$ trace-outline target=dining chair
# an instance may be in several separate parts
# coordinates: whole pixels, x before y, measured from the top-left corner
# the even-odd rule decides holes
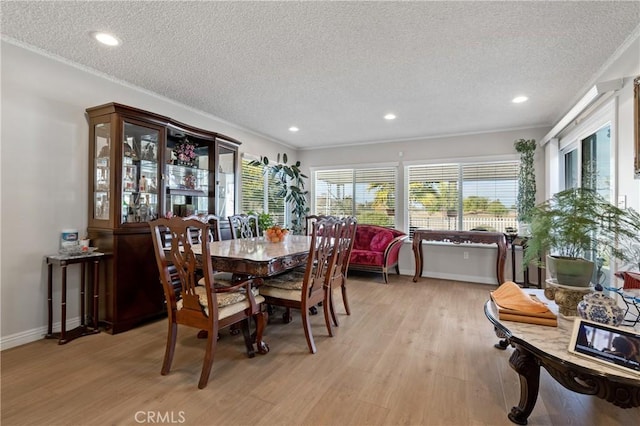
[[[348,301],[347,292],[347,278],[349,266],[349,262],[354,243],[357,226],[357,219],[353,215],[343,218],[345,225],[342,238],[340,238],[337,244],[339,245],[336,262],[336,266],[330,279],[331,285],[330,299],[329,297],[331,317],[335,326],[339,326],[334,304],[333,297],[334,289],[340,288],[344,307],[347,315],[352,315]]]
[[[275,306],[282,306],[288,309],[298,309],[301,313],[303,327],[309,351],[313,354],[317,351],[312,333],[309,308],[323,301],[325,324],[330,336],[332,335],[329,310],[330,304],[329,298],[330,282],[336,263],[339,247],[337,243],[345,228],[345,222],[338,220],[322,220],[314,223],[308,258],[304,273],[298,269],[266,280],[259,288],[260,293],[265,299],[265,303]]]
[[[220,224],[220,217],[213,214],[198,214],[185,217],[185,219],[195,219],[200,221],[209,225],[208,230],[206,234],[207,236],[206,240],[210,242],[216,241],[220,241],[221,237]],[[202,234],[198,232],[197,235],[194,235],[199,243],[203,242]]]
[[[237,215],[228,216],[231,232],[232,239],[243,238],[248,238],[261,237],[258,220],[258,216],[250,214],[241,214]]]
[[[334,219],[337,217],[326,215],[307,215],[305,218],[305,222],[306,226],[305,229],[306,235],[311,235],[311,234],[313,230],[313,224],[319,220],[329,219],[333,218]]]
[[[198,386],[201,390],[207,385],[213,362],[219,330],[233,324],[240,323],[243,333],[248,356],[255,356],[252,337],[249,330],[249,319],[254,318],[257,325],[255,337],[259,353],[264,354],[270,349],[262,340],[266,318],[261,308],[264,298],[257,293],[253,285],[255,280],[247,280],[223,287],[215,286],[214,273],[208,244],[198,244],[193,239],[194,231],[204,235],[209,232],[209,224],[196,219],[185,219],[178,217],[160,219],[150,222],[157,266],[159,271],[167,304],[168,329],[165,353],[161,372],[163,376],[169,373],[175,350],[178,324],[207,331],[207,340],[204,360]],[[164,236],[167,232],[171,235],[169,247],[165,246]],[[197,285],[201,274],[204,279],[204,285]],[[179,291],[173,291],[177,287]]]

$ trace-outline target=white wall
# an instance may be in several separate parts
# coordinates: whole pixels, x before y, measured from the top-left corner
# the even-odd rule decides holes
[[[47,316],[46,267],[43,256],[57,252],[61,229],[72,227],[84,232],[87,226],[88,130],[85,108],[111,102],[117,102],[171,117],[181,122],[225,134],[243,142],[239,150],[268,156],[278,152],[293,152],[290,148],[176,103],[46,57],[3,41],[1,47],[1,93],[2,107],[0,188],[1,192],[0,259],[0,322],[1,344],[3,349],[40,338],[46,332]],[[76,267],[70,267],[68,282],[68,318],[78,320],[79,276]],[[59,321],[59,285],[54,285],[54,323]],[[55,279],[59,283],[59,274],[56,270]]]
[[[301,151],[299,155],[303,166],[309,169],[326,166],[343,166],[348,167],[360,164],[398,163],[398,186],[397,201],[398,207],[397,228],[407,231],[404,218],[404,165],[427,161],[442,160],[443,162],[474,157],[486,158],[511,156],[519,158],[513,146],[514,141],[521,138],[540,140],[550,128],[534,128],[472,135],[380,143],[340,148],[331,148]],[[423,276],[491,284],[496,284],[495,272],[496,252],[495,246],[481,245],[454,246],[436,243],[424,245],[424,269]],[[401,274],[413,275],[415,271],[415,263],[410,241],[401,248],[399,263]],[[538,188],[544,189],[544,154],[542,148],[538,148],[535,156],[536,182]],[[511,263],[509,255],[504,278],[511,279]],[[516,263],[518,280],[522,280],[520,263],[517,258]],[[465,250],[469,254],[468,259],[464,259]],[[538,202],[544,201],[541,197]]]

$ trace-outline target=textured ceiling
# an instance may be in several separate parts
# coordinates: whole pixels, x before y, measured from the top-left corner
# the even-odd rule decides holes
[[[2,35],[9,41],[29,45],[148,90],[300,149],[307,148],[553,125],[584,92],[622,44],[640,28],[640,2],[308,2],[114,2],[98,1],[64,2],[1,1]],[[124,42],[119,48],[101,48],[88,35],[94,30],[112,31]],[[530,102],[514,105],[510,99],[520,94],[529,96]],[[399,117],[390,123],[382,118],[389,111]],[[294,134],[286,130],[294,124],[301,130]]]

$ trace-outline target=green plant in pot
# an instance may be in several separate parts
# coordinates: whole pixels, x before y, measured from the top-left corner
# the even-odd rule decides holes
[[[595,264],[584,257],[605,255],[621,260],[627,260],[627,253],[618,247],[618,240],[629,238],[637,238],[637,231],[633,229],[633,219],[628,210],[621,209],[610,203],[594,190],[586,188],[571,188],[555,194],[552,198],[537,206],[531,213],[531,234],[527,242],[527,248],[522,264],[527,265],[533,261],[538,262],[540,254],[548,253],[546,266],[549,270],[551,276],[558,284],[581,287],[589,287]]]
[[[528,140],[522,139],[514,141],[514,147],[520,155],[520,164],[518,176],[518,192],[516,205],[517,211],[517,217],[522,229],[527,229],[520,233],[529,234],[529,225],[531,221],[531,213],[535,207],[536,187],[534,160],[534,156],[537,145],[535,139]]]
[[[277,155],[276,164],[270,164],[269,158],[265,156],[251,162],[250,165],[263,167],[265,172],[275,181],[279,189],[277,196],[283,198],[286,203],[290,203],[292,210],[291,228],[294,234],[304,234],[305,218],[309,211],[307,204],[307,199],[308,191],[304,190],[304,184],[307,176],[302,173],[300,169],[301,162],[297,161],[294,165],[288,165],[288,158],[285,152],[282,156],[278,153]]]

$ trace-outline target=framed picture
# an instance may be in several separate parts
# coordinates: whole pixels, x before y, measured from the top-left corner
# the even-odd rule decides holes
[[[156,142],[142,139],[141,144],[141,159],[151,161],[157,161],[157,146]]]
[[[633,116],[634,124],[634,142],[635,146],[634,153],[634,175],[636,179],[640,179],[640,77],[636,77],[634,81],[634,118]]]

